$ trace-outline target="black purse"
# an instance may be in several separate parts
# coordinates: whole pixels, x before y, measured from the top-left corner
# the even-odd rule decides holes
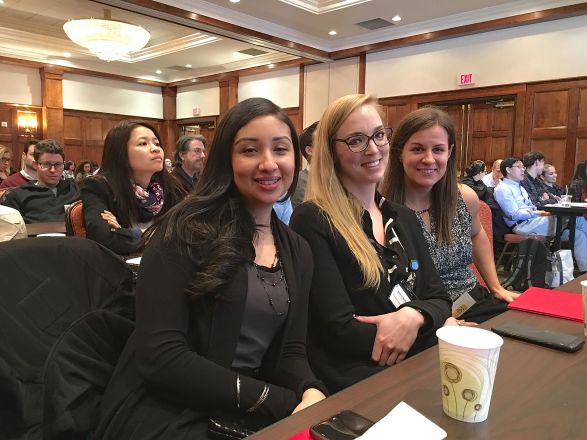
[[[258,431],[273,423],[270,419],[254,414],[244,414],[229,413],[225,414],[219,414],[209,419],[208,434],[210,438],[217,439],[233,440],[242,439],[252,435]]]

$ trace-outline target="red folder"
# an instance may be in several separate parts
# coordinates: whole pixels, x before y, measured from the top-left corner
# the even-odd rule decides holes
[[[531,287],[507,306],[509,308],[515,310],[523,311],[583,322],[584,314],[581,294],[573,293],[557,290],[552,290],[535,287]]]

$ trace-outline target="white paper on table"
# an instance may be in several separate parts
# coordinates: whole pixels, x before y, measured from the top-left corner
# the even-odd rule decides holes
[[[126,262],[127,264],[140,265],[141,261],[141,257],[139,256],[140,257],[131,258],[126,260]]]
[[[402,401],[395,407],[383,418],[379,421],[358,439],[365,440],[395,439],[441,440],[447,438],[447,433],[441,428],[406,403]]]

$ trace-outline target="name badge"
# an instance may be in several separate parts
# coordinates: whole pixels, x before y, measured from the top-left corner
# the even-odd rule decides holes
[[[458,298],[453,302],[452,309],[452,315],[455,319],[459,317],[475,304],[475,299],[473,299],[469,293],[465,293]]]
[[[407,302],[411,301],[411,298],[401,284],[398,283],[393,287],[389,296],[389,299],[393,304],[396,308]]]

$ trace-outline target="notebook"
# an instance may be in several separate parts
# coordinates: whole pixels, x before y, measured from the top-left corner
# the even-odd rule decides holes
[[[582,322],[584,314],[581,294],[573,293],[557,290],[552,290],[535,287],[531,287],[507,306],[510,309],[534,313]]]

